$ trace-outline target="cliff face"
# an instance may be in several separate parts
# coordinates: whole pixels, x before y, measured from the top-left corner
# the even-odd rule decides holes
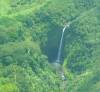
[[[100,88],[100,68],[99,70],[100,64],[100,44],[100,1],[98,0],[52,0],[54,1],[48,0],[1,0],[0,3],[0,82],[0,92],[56,92],[99,92]],[[67,81],[65,83],[67,82],[67,86],[65,85],[65,89],[62,89],[61,86],[62,81],[61,79],[52,66],[50,62],[54,62],[57,58],[58,51],[62,30],[64,26],[67,22],[71,22],[70,27],[65,30],[62,49],[61,55],[62,67],[66,77],[67,77]]]

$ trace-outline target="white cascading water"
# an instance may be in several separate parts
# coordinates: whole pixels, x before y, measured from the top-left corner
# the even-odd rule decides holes
[[[60,75],[63,81],[64,80],[67,78],[64,76],[64,73],[62,67],[60,63],[61,63],[61,52],[63,43],[64,33],[66,29],[66,28],[70,26],[70,23],[67,23],[64,27],[62,31],[62,33],[59,46],[57,58],[56,62],[54,64],[57,71]]]
[[[62,62],[60,61],[61,55],[62,45],[63,43],[64,33],[66,29],[66,28],[70,26],[70,23],[67,23],[64,27],[62,31],[62,35],[60,41],[59,49],[58,50],[58,54],[56,62],[58,63]]]

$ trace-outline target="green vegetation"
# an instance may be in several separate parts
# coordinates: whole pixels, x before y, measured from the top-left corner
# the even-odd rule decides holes
[[[0,0],[0,92],[100,92],[100,87],[100,60],[100,0]],[[64,71],[66,78],[64,82],[55,69],[52,63],[56,61],[57,57],[58,50],[62,29],[66,22],[71,22],[71,27],[67,28],[64,35],[63,46],[61,55],[62,67]]]

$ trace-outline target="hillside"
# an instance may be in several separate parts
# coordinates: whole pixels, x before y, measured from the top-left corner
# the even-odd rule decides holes
[[[0,92],[100,92],[100,87],[100,60],[100,0],[0,0]],[[60,66],[64,73],[66,80],[62,80],[61,76],[59,75],[60,67],[57,72],[52,64],[56,62],[57,58],[60,41],[63,28],[66,23],[71,23],[69,27],[65,29],[63,43],[61,50],[61,56],[60,60],[61,62]]]

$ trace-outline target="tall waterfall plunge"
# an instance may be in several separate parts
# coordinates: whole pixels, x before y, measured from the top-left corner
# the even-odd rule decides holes
[[[64,80],[66,79],[66,78],[64,74],[64,73],[63,69],[61,65],[61,55],[63,42],[64,35],[66,28],[70,26],[70,23],[67,23],[64,27],[62,31],[62,33],[59,46],[58,51],[57,59],[55,63],[54,63],[56,70],[61,77],[63,81]]]
[[[63,43],[64,33],[66,29],[66,28],[70,26],[70,23],[67,23],[64,27],[62,31],[62,33],[59,46],[57,58],[56,62],[58,63],[62,62],[59,60],[61,59],[61,55],[62,47]]]

